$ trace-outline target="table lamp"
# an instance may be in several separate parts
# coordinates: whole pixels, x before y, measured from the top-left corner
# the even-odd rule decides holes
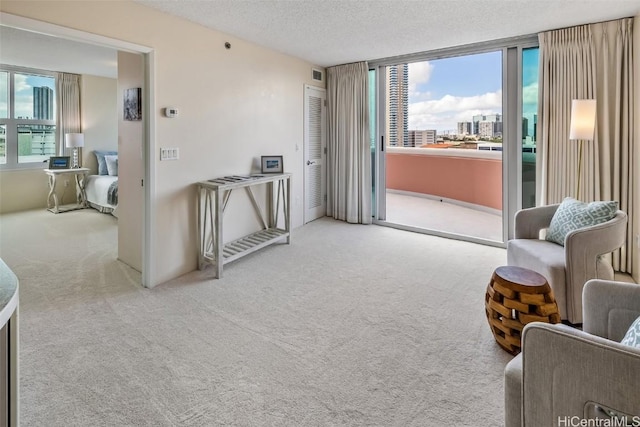
[[[78,155],[78,148],[84,146],[84,137],[83,133],[65,133],[65,148],[73,148],[73,157],[72,168],[79,168]]]

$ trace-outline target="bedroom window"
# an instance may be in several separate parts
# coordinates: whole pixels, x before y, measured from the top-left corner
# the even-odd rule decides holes
[[[55,155],[57,146],[56,135],[56,78],[53,72],[3,66],[0,72],[0,167],[7,169],[42,167],[44,162],[48,161],[49,157]]]

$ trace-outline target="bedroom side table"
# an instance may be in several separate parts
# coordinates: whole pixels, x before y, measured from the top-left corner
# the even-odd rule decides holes
[[[85,189],[85,180],[90,170],[87,168],[76,168],[74,169],[44,169],[44,171],[47,175],[49,180],[49,191],[47,199],[47,209],[55,214],[72,210],[83,209],[87,207],[87,203]],[[56,192],[56,188],[59,178],[65,176],[73,176],[75,181],[76,191],[76,204],[60,205],[58,199]]]

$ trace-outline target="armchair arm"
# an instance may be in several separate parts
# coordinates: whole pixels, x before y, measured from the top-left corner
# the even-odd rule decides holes
[[[619,248],[624,244],[626,231],[627,219],[627,214],[619,210],[614,218],[604,223],[575,230],[567,234],[565,238],[565,254],[567,311],[582,314],[582,294],[585,283],[590,279],[598,278],[596,268],[598,256],[609,253]]]
[[[559,204],[550,205],[523,209],[517,212],[516,212],[514,220],[515,226],[515,239],[538,239],[540,231],[541,230],[549,227],[551,220],[559,205]]]
[[[595,279],[591,279],[585,284],[583,292],[583,332],[618,341],[622,339],[631,324],[640,314],[640,285],[635,284]]]
[[[536,322],[527,325],[523,332],[522,362],[523,366],[523,410],[522,415],[524,427],[559,425],[557,420],[575,417],[585,418],[585,405],[589,402],[607,407],[619,413],[633,415],[640,414],[640,392],[637,386],[640,382],[640,349],[627,346],[560,324],[552,325]]]

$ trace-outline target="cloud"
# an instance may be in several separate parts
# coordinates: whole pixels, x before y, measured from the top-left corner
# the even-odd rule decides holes
[[[33,118],[33,86],[26,81],[29,76],[17,73],[14,73],[14,80],[15,92],[14,111],[15,117]]]
[[[538,100],[538,82],[535,82],[527,86],[523,87],[523,104],[537,104]]]
[[[421,92],[418,86],[428,83],[431,77],[434,67],[429,61],[424,61],[422,62],[416,62],[408,64],[408,80],[409,88],[408,86],[409,99],[430,99],[430,92]]]
[[[464,121],[471,121],[473,115],[482,114],[486,114],[501,113],[502,107],[502,91],[489,92],[484,94],[464,97],[447,95],[439,99],[422,101],[409,104],[409,129],[423,129],[452,130],[457,128],[457,123]]]
[[[29,91],[30,91],[32,87],[27,81],[28,76],[21,74],[17,73],[15,74],[14,75],[14,82],[15,90],[16,92],[20,92],[24,90]]]

